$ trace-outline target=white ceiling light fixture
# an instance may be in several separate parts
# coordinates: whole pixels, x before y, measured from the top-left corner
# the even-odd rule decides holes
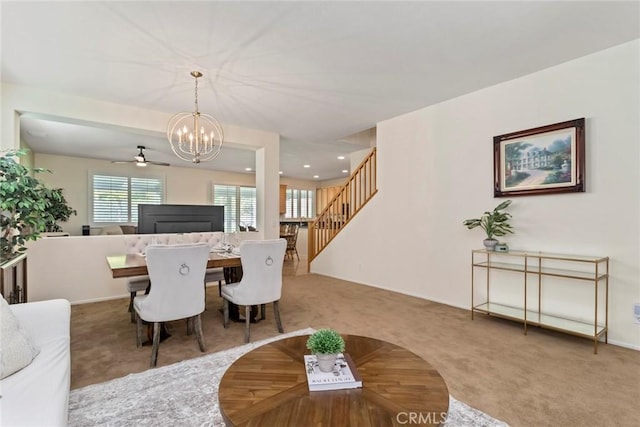
[[[339,160],[343,160],[346,158],[343,156],[338,156],[337,159]]]
[[[223,129],[219,121],[210,115],[206,114],[200,113],[198,109],[198,78],[202,77],[202,73],[198,71],[193,71],[189,74],[195,78],[195,111],[191,112],[181,112],[174,115],[169,121],[167,128],[167,137],[170,143],[172,150],[177,156],[183,160],[198,163],[212,160],[220,154],[224,139]]]

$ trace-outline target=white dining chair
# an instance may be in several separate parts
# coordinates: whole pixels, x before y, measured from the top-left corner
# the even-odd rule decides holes
[[[229,314],[229,302],[245,306],[245,342],[249,343],[250,335],[250,311],[252,305],[262,305],[262,316],[264,320],[264,304],[273,303],[274,315],[279,333],[283,332],[279,309],[279,301],[281,297],[282,283],[282,273],[284,257],[287,244],[285,238],[266,240],[250,240],[242,241],[239,247],[243,273],[242,279],[236,283],[228,284],[222,288],[223,306],[223,317],[224,327],[228,328]]]
[[[125,237],[125,253],[144,256],[146,251],[146,247],[151,244],[169,244],[169,235],[149,235],[131,235]],[[150,283],[148,275],[134,277],[127,280],[126,287],[130,295],[129,309],[131,321],[133,324],[135,321],[135,314],[133,308],[133,301],[138,292],[145,291],[149,288]]]
[[[147,295],[136,296],[134,300],[134,308],[137,319],[137,347],[142,346],[142,320],[153,324],[153,342],[151,360],[151,367],[156,366],[162,323],[186,318],[193,321],[196,336],[201,351],[205,352],[205,344],[202,331],[201,314],[205,308],[205,300],[203,283],[210,247],[206,244],[182,244],[180,245],[149,245],[146,250],[146,261],[150,279],[153,285]]]
[[[221,245],[224,240],[224,232],[200,232],[198,233],[189,233],[187,237],[191,243],[207,243],[211,250]],[[208,283],[217,282],[218,284],[219,295],[221,295],[222,282],[225,280],[223,268],[208,268],[206,272],[204,283]]]

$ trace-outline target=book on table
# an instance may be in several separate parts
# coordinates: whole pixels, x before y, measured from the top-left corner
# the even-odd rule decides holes
[[[353,361],[348,353],[338,353],[333,371],[329,372],[321,372],[315,355],[304,355],[305,366],[309,390],[314,391],[362,388],[362,379],[358,373]]]

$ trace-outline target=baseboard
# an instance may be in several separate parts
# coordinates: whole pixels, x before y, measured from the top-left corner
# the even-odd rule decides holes
[[[615,340],[608,339],[608,344],[610,344],[614,345],[633,350],[640,351],[640,346],[628,343]]]

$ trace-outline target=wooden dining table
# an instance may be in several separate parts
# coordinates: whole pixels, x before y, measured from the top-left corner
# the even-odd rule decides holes
[[[124,278],[144,275],[148,275],[148,271],[145,257],[138,254],[122,254],[120,255],[107,256],[107,262],[111,270],[113,278]],[[223,268],[228,269],[229,274],[241,273],[241,268],[238,273],[237,267],[242,267],[241,259],[239,255],[233,256],[211,252],[207,264],[207,268]],[[228,283],[239,281],[241,277],[239,278],[232,277]]]
[[[144,275],[148,275],[148,271],[145,256],[138,254],[122,254],[120,255],[107,256],[107,262],[112,273],[112,278],[125,278]],[[224,268],[225,283],[236,283],[240,281],[242,277],[242,265],[240,255],[224,254],[210,252],[207,264],[207,268]],[[237,305],[229,303],[229,316],[230,320],[238,322],[244,322]],[[251,321],[254,323],[263,319],[258,317],[258,311],[257,307],[252,307],[251,314]]]

